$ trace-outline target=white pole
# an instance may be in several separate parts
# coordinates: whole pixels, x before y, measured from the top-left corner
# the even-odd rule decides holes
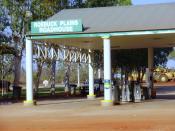
[[[86,97],[89,99],[94,99],[95,98],[94,91],[94,74],[92,64],[91,57],[90,52],[91,54],[91,50],[89,50],[89,95]]]
[[[113,105],[112,102],[112,98],[111,83],[111,49],[110,38],[108,37],[103,37],[103,42],[104,58],[104,100],[102,101],[102,105],[105,106],[109,106]]]
[[[32,61],[33,57],[32,42],[30,39],[26,38],[26,101],[24,101],[25,106],[26,105],[30,105],[34,104],[33,97],[33,86],[32,88],[33,83],[32,70],[33,70]]]
[[[80,87],[80,64],[78,62],[77,71],[77,87]]]

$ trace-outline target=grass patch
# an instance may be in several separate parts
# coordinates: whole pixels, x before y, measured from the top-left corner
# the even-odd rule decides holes
[[[38,91],[38,96],[41,97],[45,97],[50,96],[50,89],[52,88],[39,88]],[[3,96],[2,95],[1,93],[0,98],[0,99],[13,98],[13,90],[9,92]],[[55,94],[63,93],[64,91],[64,87],[56,87],[55,90]],[[26,96],[26,89],[22,89],[21,92],[21,98],[25,98]]]

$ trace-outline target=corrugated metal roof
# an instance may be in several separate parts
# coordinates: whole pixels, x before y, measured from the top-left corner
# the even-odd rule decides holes
[[[64,20],[77,19],[81,19],[83,22],[83,27],[86,29],[82,32],[84,33],[105,32],[110,32],[131,31],[150,30],[171,29],[175,29],[175,3],[172,3],[168,4],[160,4],[148,5],[126,6],[120,6],[106,7],[92,8],[70,9],[66,9],[61,11],[48,19],[49,20]]]

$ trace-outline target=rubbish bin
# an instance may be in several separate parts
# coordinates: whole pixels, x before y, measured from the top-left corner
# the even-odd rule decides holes
[[[120,95],[120,90],[119,86],[115,85],[114,87],[113,85],[112,91],[113,93],[112,94],[113,104],[120,104],[120,97],[121,93]]]
[[[13,86],[13,99],[18,100],[20,99],[21,95],[21,91],[22,87],[20,86]]]

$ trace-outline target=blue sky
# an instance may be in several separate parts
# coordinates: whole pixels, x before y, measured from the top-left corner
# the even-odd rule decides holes
[[[175,0],[132,0],[133,5],[139,5],[144,4],[148,4],[161,3],[166,3],[175,2]]]

